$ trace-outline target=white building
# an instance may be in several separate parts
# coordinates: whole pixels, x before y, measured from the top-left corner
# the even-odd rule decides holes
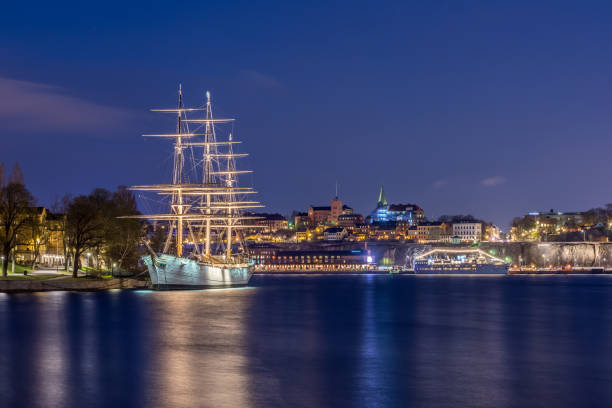
[[[343,240],[347,235],[347,233],[346,229],[338,227],[331,227],[333,228],[329,228],[324,231],[324,239],[330,241],[338,241]]]
[[[478,222],[461,222],[453,224],[453,236],[457,236],[463,241],[480,241],[482,237],[482,223]]]

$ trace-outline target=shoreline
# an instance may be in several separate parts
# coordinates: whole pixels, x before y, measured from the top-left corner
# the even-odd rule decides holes
[[[149,288],[150,282],[138,280],[131,278],[122,278],[102,279],[70,278],[32,279],[0,279],[0,292],[7,293],[21,293],[38,292],[61,291],[98,291],[116,289],[142,289]]]
[[[252,276],[280,276],[285,275],[289,276],[304,275],[327,275],[325,276],[342,275],[346,276],[355,275],[401,275],[424,276],[517,276],[600,276],[612,275],[612,271],[608,270],[599,271],[590,269],[580,270],[555,270],[544,269],[540,270],[511,270],[504,274],[493,273],[489,274],[485,273],[481,274],[459,273],[452,274],[446,273],[416,273],[412,270],[402,270],[398,271],[378,270],[350,271],[327,271],[321,270],[311,271],[307,270],[301,271],[267,271],[255,272]]]
[[[0,278],[0,293],[29,293],[59,291],[89,292],[111,290],[118,290],[151,289],[150,282],[131,278],[94,279],[65,277],[67,278],[33,279],[11,279],[5,280]],[[554,276],[562,277],[573,276],[612,276],[612,271],[607,270],[594,272],[594,270],[574,270],[570,271],[560,270],[533,270],[511,271],[505,274],[415,274],[413,270],[407,270],[392,272],[385,270],[349,271],[338,272],[334,271],[267,271],[255,272],[252,276],[344,276],[383,275],[439,277],[488,277],[495,276],[502,277],[506,276],[510,277],[539,276],[547,277]]]

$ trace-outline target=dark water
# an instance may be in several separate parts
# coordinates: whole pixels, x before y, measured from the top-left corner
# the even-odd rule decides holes
[[[278,407],[612,407],[612,277],[428,277],[368,276],[254,277],[253,288],[206,291],[172,292],[137,291],[88,293],[0,294],[0,406],[49,407]]]

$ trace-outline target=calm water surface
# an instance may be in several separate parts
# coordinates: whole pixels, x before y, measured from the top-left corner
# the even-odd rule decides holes
[[[0,294],[0,406],[5,407],[285,407],[612,407],[612,277],[425,277],[397,276],[259,276],[252,279],[252,288],[178,292],[127,291],[87,293]]]

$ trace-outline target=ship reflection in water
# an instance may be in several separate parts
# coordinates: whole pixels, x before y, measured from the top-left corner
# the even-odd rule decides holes
[[[609,277],[418,278],[413,276],[269,276],[252,278],[253,288],[176,292],[131,291],[88,293],[0,294],[0,398],[4,407],[60,407],[145,406],[151,407],[392,406],[456,407],[461,406],[521,407],[526,406],[611,406],[612,398],[612,284]]]

